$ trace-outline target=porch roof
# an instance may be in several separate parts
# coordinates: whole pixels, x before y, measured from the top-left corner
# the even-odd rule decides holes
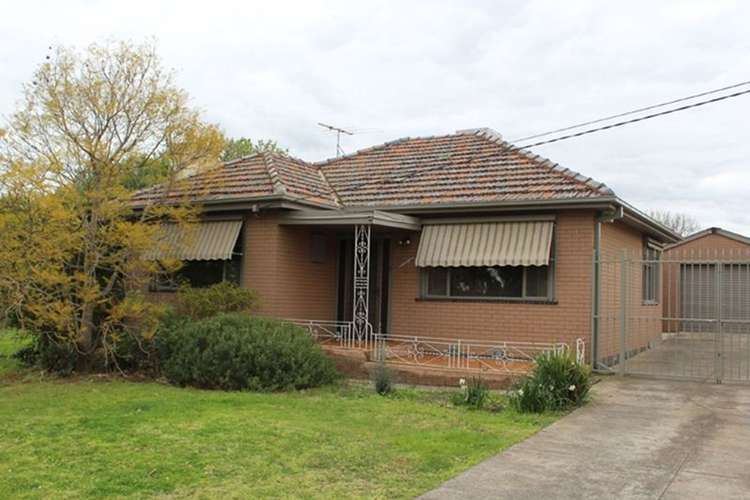
[[[421,223],[418,218],[400,214],[378,210],[359,210],[355,211],[337,210],[301,210],[288,215],[281,220],[282,225],[325,225],[330,226],[353,225],[368,225],[417,231],[421,229]]]

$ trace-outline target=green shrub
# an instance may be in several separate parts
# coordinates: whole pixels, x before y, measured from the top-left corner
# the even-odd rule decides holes
[[[486,383],[479,377],[472,377],[467,383],[465,379],[460,379],[460,391],[453,394],[452,399],[453,404],[459,406],[466,406],[475,409],[480,409],[484,407],[489,398],[489,389]]]
[[[509,395],[510,402],[518,411],[540,413],[546,411],[559,411],[582,405],[591,387],[590,370],[587,366],[576,361],[574,354],[567,349],[560,351],[543,353],[536,358],[536,365],[532,373],[515,384]]]
[[[135,333],[122,336],[114,346],[114,358],[120,370],[136,372],[147,375],[156,376],[160,375],[163,363],[170,356],[172,343],[171,338],[191,321],[189,317],[177,313],[173,307],[166,307],[161,313],[155,334],[146,338]]]
[[[319,345],[299,327],[282,321],[252,317],[238,313],[220,315],[186,324],[166,336],[164,349],[169,351],[162,370],[170,382],[183,386],[187,385],[210,389],[275,391],[315,387],[333,382],[338,376],[332,361],[324,355]]]
[[[49,372],[65,376],[72,374],[77,367],[79,359],[79,354],[75,346],[57,339],[50,334],[42,332],[38,332],[28,333],[31,339],[31,343],[18,349],[8,356],[10,356],[26,366],[37,366]]]
[[[26,366],[33,366],[37,364],[38,360],[38,353],[37,349],[33,346],[25,346],[20,349],[11,355],[13,358],[18,360],[22,364]]]
[[[199,288],[183,287],[179,288],[176,294],[174,308],[176,313],[194,320],[204,319],[222,313],[250,311],[257,303],[257,294],[253,291],[228,282],[223,282],[206,288]]]
[[[394,388],[392,371],[387,366],[382,358],[376,365],[372,374],[372,379],[376,393],[382,395],[387,395],[393,392]]]
[[[75,370],[79,360],[79,355],[76,347],[66,342],[61,342],[53,339],[50,335],[41,333],[35,338],[34,347],[36,353],[35,358],[38,365],[50,372],[65,376],[72,374]],[[32,359],[35,356],[27,354]]]

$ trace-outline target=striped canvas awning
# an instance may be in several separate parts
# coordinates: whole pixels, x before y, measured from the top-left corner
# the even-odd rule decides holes
[[[549,264],[554,221],[514,221],[512,222],[496,222],[424,225],[416,257],[416,267],[517,266],[540,266]]]
[[[147,260],[173,259],[186,261],[197,260],[230,260],[242,226],[242,220],[234,220],[232,221],[207,221],[181,226],[174,224],[166,224],[162,226],[157,248],[146,255]]]

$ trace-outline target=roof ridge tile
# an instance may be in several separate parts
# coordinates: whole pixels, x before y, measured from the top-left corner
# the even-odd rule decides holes
[[[262,155],[263,161],[271,181],[274,194],[286,194],[287,189],[273,161],[273,155],[267,152],[263,152]]]
[[[553,171],[557,172],[585,185],[592,190],[605,195],[615,195],[614,191],[603,183],[595,180],[569,168],[561,165],[540,155],[514,145],[506,140],[502,140],[502,146],[519,153],[529,160],[537,163],[541,166],[549,168]],[[492,129],[487,129],[477,135],[485,137],[503,137]]]

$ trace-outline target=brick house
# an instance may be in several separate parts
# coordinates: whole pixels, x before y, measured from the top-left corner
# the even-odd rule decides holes
[[[315,164],[281,155],[259,154],[225,163],[221,168],[190,177],[168,192],[161,186],[138,192],[134,202],[139,205],[188,196],[202,206],[204,217],[191,243],[176,250],[185,263],[181,276],[198,287],[226,279],[256,290],[261,298],[258,314],[348,327],[347,333],[357,338],[379,332],[393,338],[413,337],[484,342],[559,343],[573,345],[581,338],[591,352],[593,314],[599,306],[596,291],[617,287],[617,278],[597,269],[593,256],[658,249],[679,239],[676,234],[628,204],[605,185],[511,145],[490,129],[473,129],[442,136],[401,139]],[[653,296],[636,298],[646,314],[658,314],[655,287],[643,286]],[[656,280],[655,274],[642,272],[637,280]],[[170,291],[161,290],[155,296],[166,297]],[[172,235],[177,248],[180,235]],[[609,349],[606,340],[599,349]]]

